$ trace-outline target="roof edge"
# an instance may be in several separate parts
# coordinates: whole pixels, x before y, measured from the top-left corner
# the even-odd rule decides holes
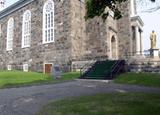
[[[139,15],[134,15],[136,16],[132,16],[131,19],[132,20],[138,20],[141,25],[144,26],[144,23]]]
[[[0,12],[0,19],[1,19],[10,14],[23,7],[29,4],[35,0],[20,0],[10,6],[6,8]]]

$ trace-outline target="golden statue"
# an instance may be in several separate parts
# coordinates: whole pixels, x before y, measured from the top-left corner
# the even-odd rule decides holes
[[[151,34],[150,35],[151,45],[151,49],[157,48],[156,47],[156,38],[157,36],[154,30],[153,30]]]

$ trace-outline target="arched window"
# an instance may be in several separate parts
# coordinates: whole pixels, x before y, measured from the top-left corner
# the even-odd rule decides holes
[[[118,56],[117,52],[118,54],[118,51],[117,47],[118,49],[117,44],[117,40],[115,36],[113,35],[111,38],[111,47],[110,45],[111,50],[110,48],[111,53],[112,54],[110,54],[112,59],[117,59],[118,57],[116,56]]]
[[[29,47],[30,47],[31,35],[31,12],[28,10],[24,12],[23,17],[22,33],[22,48]]]
[[[7,52],[8,50],[12,50],[13,48],[13,43],[14,29],[14,20],[15,19],[11,18],[8,20],[7,31],[7,41],[6,48]]]
[[[54,42],[54,2],[52,0],[48,0],[44,5],[43,10],[43,43],[47,43]]]
[[[116,41],[115,37],[113,36],[112,35],[111,42],[111,43],[115,43]]]

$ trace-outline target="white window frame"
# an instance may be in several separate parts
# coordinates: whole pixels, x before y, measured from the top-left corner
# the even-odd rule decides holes
[[[2,25],[0,23],[0,37],[2,37]]]
[[[24,12],[23,17],[22,32],[22,48],[25,48],[30,47],[31,39],[31,12],[32,11],[28,10]]]
[[[14,19],[12,18],[11,17],[8,21],[7,30],[7,34],[6,47],[7,52],[8,51],[13,50],[13,44],[14,30]]]
[[[24,72],[28,72],[29,70],[29,65],[27,64],[23,64],[23,70]]]
[[[53,0],[49,0],[45,2],[43,9],[43,30],[42,28],[43,32],[43,44],[50,43],[54,42],[54,4]]]
[[[10,71],[12,70],[12,65],[7,65],[7,70]]]

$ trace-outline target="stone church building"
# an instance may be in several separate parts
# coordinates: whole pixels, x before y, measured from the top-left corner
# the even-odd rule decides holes
[[[128,2],[124,3],[119,6],[122,12],[123,16],[120,20],[114,20],[113,16],[113,12],[106,8],[110,13],[105,23],[101,18],[96,17],[92,19],[85,21],[84,17],[85,15],[85,0],[20,0],[8,7],[4,9],[5,0],[0,0],[0,66],[0,70],[13,70],[34,71],[47,73],[51,73],[52,66],[56,65],[60,65],[63,71],[77,70],[85,64],[92,60],[105,59],[125,59],[126,55],[130,55],[130,56],[142,54],[143,47],[142,42],[142,32],[143,22],[137,14],[136,9],[136,5],[135,0],[129,0]]]

